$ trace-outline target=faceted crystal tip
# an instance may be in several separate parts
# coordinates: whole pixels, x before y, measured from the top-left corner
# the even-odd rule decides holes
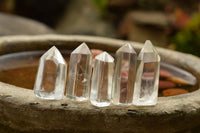
[[[95,59],[100,60],[106,62],[114,62],[114,58],[109,54],[106,52],[104,52],[100,54],[95,57]]]
[[[41,60],[47,59],[46,60],[50,59],[51,60],[53,58],[57,60],[59,61],[57,62],[56,60],[55,64],[56,63],[60,62],[59,63],[63,64],[67,64],[66,63],[58,49],[54,46],[50,48],[41,58]]]
[[[132,46],[128,43],[124,45],[117,50],[117,53],[121,52],[130,53],[136,53]]]
[[[157,50],[155,48],[152,44],[150,40],[146,40],[144,45],[141,51],[146,52],[146,53],[149,52],[149,53],[152,52],[158,54]]]
[[[88,54],[92,55],[91,51],[90,50],[85,42],[84,42],[74,50],[71,54]]]
[[[139,54],[138,59],[141,60],[147,60],[145,58],[151,59],[150,58],[155,58],[152,60],[160,61],[160,57],[157,50],[155,48],[152,44],[150,40],[146,40],[146,41],[140,53]],[[146,54],[146,56],[143,55]],[[149,55],[150,53],[151,55],[152,56]],[[153,56],[154,54],[154,57]]]

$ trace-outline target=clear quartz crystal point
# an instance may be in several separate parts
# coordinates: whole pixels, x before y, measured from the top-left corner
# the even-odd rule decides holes
[[[114,61],[113,57],[106,52],[104,52],[95,57],[94,67],[93,71],[91,89],[90,100],[93,105],[96,106],[100,107],[109,106],[111,102],[111,98],[112,84],[114,69]]]
[[[81,101],[88,100],[89,96],[90,88],[90,82],[92,66],[92,54],[88,47],[85,43],[82,43],[81,45],[74,50],[71,54],[70,58],[69,71],[68,78],[66,95],[67,97],[68,98],[72,100]]]
[[[152,43],[148,40],[147,40],[144,45],[144,46],[139,54],[138,59],[136,77],[135,86],[133,98],[133,104],[139,106],[149,106],[154,105],[157,103],[158,89],[159,78],[160,62],[160,57],[158,54],[157,50],[153,47]]]
[[[116,63],[114,76],[113,81],[113,91],[112,96],[113,104],[120,105],[130,105],[132,104],[133,96],[134,85],[135,79],[136,67],[137,59],[137,55],[136,53],[130,44],[126,44],[117,50],[116,55]]]
[[[34,88],[34,92],[36,95],[37,96],[44,99],[52,99],[58,100],[63,98],[64,94],[66,80],[67,66],[67,65],[61,54],[58,49],[54,46],[46,52],[40,59],[40,61],[36,78]]]

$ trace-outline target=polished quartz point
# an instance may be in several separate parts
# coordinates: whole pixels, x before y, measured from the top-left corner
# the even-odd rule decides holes
[[[96,106],[100,107],[109,106],[111,102],[111,98],[112,84],[114,70],[114,61],[113,57],[106,52],[103,52],[95,57],[94,67],[93,71],[91,89],[90,100],[93,105]]]
[[[82,101],[87,100],[89,97],[90,87],[90,83],[92,64],[92,54],[88,47],[85,43],[82,43],[81,45],[74,50],[71,54],[70,59],[69,70],[67,86],[66,94],[67,98],[72,99],[70,100]]]
[[[130,44],[126,44],[117,50],[116,55],[116,63],[114,75],[113,86],[113,91],[112,96],[113,104],[120,105],[131,105],[132,103],[133,98],[133,94],[135,78],[136,69],[137,57],[136,53]]]
[[[135,86],[133,98],[133,104],[139,106],[149,106],[154,105],[157,103],[158,89],[159,78],[160,62],[160,57],[158,54],[157,50],[153,47],[152,43],[148,40],[147,40],[144,45],[144,46],[139,54],[138,59],[136,77]]]
[[[53,99],[58,100],[63,98],[64,94],[66,79],[67,65],[61,54],[58,49],[54,46],[46,52],[40,59],[38,70],[35,82],[34,88],[34,92],[36,95],[37,96],[44,99]]]

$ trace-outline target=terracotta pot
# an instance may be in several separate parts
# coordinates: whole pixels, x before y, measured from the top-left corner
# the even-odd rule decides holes
[[[200,90],[191,93],[168,97],[162,97],[158,98],[158,103],[156,106],[148,107],[138,107],[134,106],[124,107],[111,105],[113,106],[101,108],[94,107],[88,102],[76,102],[70,101],[65,98],[61,100],[57,101],[43,100],[36,97],[32,90],[27,89],[14,86],[0,82],[0,131],[3,132],[48,132],[121,132],[147,133],[145,132],[154,133],[170,133],[180,131],[182,131],[196,127],[200,125]],[[0,53],[1,55],[14,52],[38,50],[46,50],[55,45],[60,49],[75,49],[81,42],[86,42],[90,48],[101,49],[111,52],[115,52],[119,47],[128,42],[129,41],[125,41],[100,37],[78,36],[45,35],[40,36],[18,36],[4,37],[0,38]],[[163,62],[166,62],[177,66],[189,71],[194,74],[199,81],[200,75],[200,59],[194,56],[173,51],[160,48],[158,48]],[[138,52],[142,45],[135,42],[130,42]]]

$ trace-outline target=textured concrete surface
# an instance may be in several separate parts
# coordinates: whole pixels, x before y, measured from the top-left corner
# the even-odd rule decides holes
[[[0,131],[3,132],[47,132],[86,132],[97,133],[104,132],[109,133],[113,132],[134,133],[171,133],[179,131],[182,131],[196,127],[200,125],[200,90],[187,94],[170,97],[162,97],[158,99],[158,103],[156,106],[148,107],[138,107],[134,106],[124,107],[113,105],[109,107],[99,108],[93,106],[88,102],[76,102],[70,101],[65,98],[61,100],[57,101],[43,100],[36,97],[32,91],[24,88],[17,87],[3,83],[0,83]],[[112,52],[128,41],[125,41],[99,37],[79,36],[42,35],[44,36],[24,36],[2,37],[0,39],[0,54],[4,54],[12,52],[46,49],[50,48],[52,45],[56,45],[60,50],[69,49],[73,49],[78,46],[82,42],[86,42],[90,48],[100,48]],[[170,63],[188,70],[196,76],[199,81],[200,73],[200,59],[194,56],[160,48],[158,48],[163,61]],[[141,44],[134,42],[130,42],[137,51],[143,46]]]

